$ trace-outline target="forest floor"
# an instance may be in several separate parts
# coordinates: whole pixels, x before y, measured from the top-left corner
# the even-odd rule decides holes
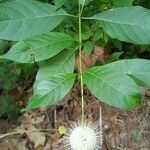
[[[33,110],[29,112],[24,113],[18,118],[16,120],[10,121],[4,118],[0,118],[0,131],[1,135],[6,133],[10,134],[10,135],[0,139],[0,150],[63,150],[63,137],[56,129],[62,126],[68,127],[71,123],[80,120],[80,111],[81,107],[80,102],[80,88],[77,83],[73,88],[71,92],[56,106],[52,106],[44,109],[39,109]],[[84,92],[86,116],[88,122],[99,122],[100,107],[102,110],[103,142],[103,146],[102,150],[150,150],[150,90],[146,89],[142,90],[143,100],[142,104],[135,109],[135,110],[131,112],[118,109],[104,104],[100,102],[94,98],[86,88]],[[24,99],[27,99],[31,95],[30,90]],[[20,132],[20,134],[12,133],[15,131]]]

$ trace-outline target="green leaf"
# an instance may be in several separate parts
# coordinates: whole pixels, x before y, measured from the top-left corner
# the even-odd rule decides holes
[[[66,15],[65,11],[61,10],[55,10],[58,8],[51,5],[31,0],[24,0],[26,1],[20,0],[15,0],[13,1],[12,1],[0,4],[0,39],[12,40],[16,41],[20,40],[36,35],[45,33],[52,30],[63,20]]]
[[[105,70],[105,67],[93,67],[85,72],[84,75],[84,81],[87,86],[91,92],[92,94],[105,103],[110,105],[113,106],[124,109],[131,110],[140,102],[139,88],[138,87],[136,84],[129,76],[122,73],[116,72],[115,71],[111,72],[109,70]]]
[[[119,39],[119,40],[133,43],[138,44],[150,44],[150,10],[144,8],[139,6],[134,6],[130,7],[125,7],[112,9],[98,14],[92,17],[91,19],[93,19],[98,20],[100,24],[108,35],[110,35],[112,38]]]
[[[12,100],[9,99],[5,97],[1,96],[0,99],[0,117],[5,114],[7,114],[5,115],[9,118],[7,119],[16,119],[18,117],[18,113],[17,109],[14,105],[12,101]]]
[[[63,5],[65,5],[63,4],[67,1],[65,0],[54,0],[55,4],[56,7],[59,8]]]
[[[17,62],[26,63],[32,63],[41,61],[45,60],[54,56],[64,49],[68,47],[73,43],[73,39],[69,36],[63,33],[51,32],[47,34],[38,35],[21,41],[20,41],[13,46],[6,54],[2,56],[2,58],[9,59]]]
[[[69,92],[73,85],[75,78],[75,74],[66,74],[60,73],[56,75],[49,75],[49,78],[44,78],[40,81],[36,81],[34,85],[34,94],[31,99],[30,99],[27,107],[26,110],[28,110],[40,107],[46,107],[46,106],[55,104],[59,101]]]
[[[150,87],[150,60],[142,59],[131,59],[127,60],[122,60],[111,63],[107,65],[103,66],[104,69],[110,72],[117,72],[122,73],[128,75],[134,79],[137,83],[138,84],[142,86],[145,86]]]
[[[120,41],[116,39],[112,39],[112,41],[111,41],[115,47],[121,51],[123,50],[123,43]]]
[[[13,0],[0,0],[0,3],[7,3],[5,2],[15,1]]]
[[[0,40],[0,55],[2,55],[3,54],[8,43],[7,42],[7,41]]]
[[[88,70],[84,73],[84,80],[88,88],[89,88],[93,95],[94,95],[98,98],[104,102],[108,104],[119,108],[128,109],[130,110],[134,108],[139,101],[140,97],[139,93],[139,89],[135,82],[140,85],[150,87],[150,79],[149,81],[150,73],[150,62],[149,60],[139,59],[132,59],[130,60],[123,60],[111,63],[103,66],[95,67],[92,68]]]
[[[123,53],[124,52],[114,52],[110,57],[110,61],[117,61],[119,58]]]
[[[94,36],[93,40],[96,41],[100,39],[104,39],[104,33],[103,29],[100,28],[100,29],[95,32],[94,35]]]
[[[46,61],[42,62],[39,63],[40,69],[37,74],[36,79],[37,80],[41,80],[44,76],[44,78],[48,78],[46,77],[50,75],[48,74],[52,74],[54,75],[60,73],[72,73],[74,71],[75,61],[75,51],[71,49],[69,50],[64,50],[60,53],[54,57]]]
[[[84,50],[83,51],[88,54],[90,55],[92,52],[93,48],[93,44],[89,41],[87,41],[84,45]]]
[[[120,7],[131,6],[134,0],[113,0],[113,6],[118,7]]]
[[[93,0],[79,0],[79,3],[84,6],[85,5],[86,5],[92,1]]]
[[[73,85],[75,78],[76,75],[72,73],[74,70],[75,60],[75,56],[74,51],[70,50],[68,51],[63,51],[59,54],[53,58],[41,63],[40,64],[40,69],[37,74],[36,79],[34,86],[34,93],[30,100],[26,109],[27,110],[40,107],[46,107],[44,106],[55,104],[63,98],[69,91]]]

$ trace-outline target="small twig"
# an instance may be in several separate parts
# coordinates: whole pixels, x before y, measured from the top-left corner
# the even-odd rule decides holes
[[[126,119],[124,119],[125,124],[125,128],[127,135],[125,139],[125,150],[127,150],[128,146],[129,138],[129,132],[128,121],[127,123]]]
[[[101,148],[103,143],[102,133],[103,135],[102,130],[102,109],[100,105],[100,111],[99,109],[100,113],[99,111],[100,115],[99,113],[100,117],[99,115],[100,120],[99,118],[100,129],[100,133],[101,137],[100,142]]]
[[[50,124],[50,121],[49,116],[47,112],[47,111],[46,107],[44,110],[48,124]]]
[[[54,124],[56,130],[57,128],[57,112],[56,107],[55,105],[54,112]]]
[[[126,149],[118,147],[117,148],[112,146],[112,148],[115,148],[115,150],[126,150]]]
[[[0,135],[0,139],[4,138],[8,136],[19,134],[23,134],[20,132],[9,132],[11,133],[1,134]]]
[[[42,131],[40,132],[44,132],[48,131],[46,132],[51,131],[55,131],[58,129],[39,129],[27,130],[23,130],[22,129],[12,132],[4,134],[0,134],[0,139],[4,138],[8,136],[19,134],[22,134],[26,132],[37,132]]]
[[[108,140],[105,140],[105,144],[107,148],[107,150],[110,150],[110,147],[108,142],[106,141]],[[107,139],[106,133],[104,131],[103,136],[105,136],[105,139]],[[104,138],[103,137],[103,139],[104,139]]]

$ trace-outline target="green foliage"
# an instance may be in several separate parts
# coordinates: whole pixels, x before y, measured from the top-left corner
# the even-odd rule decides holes
[[[88,87],[92,94],[105,103],[123,109],[132,110],[136,105],[140,103],[139,85],[150,87],[150,82],[149,78],[150,74],[150,60],[137,59],[116,61],[124,54],[122,51],[124,47],[123,43],[120,41],[123,41],[140,45],[146,45],[150,44],[150,10],[147,9],[140,6],[131,6],[134,0],[98,0],[79,0],[80,12],[79,14],[78,1],[74,0],[52,0],[54,5],[38,2],[40,1],[28,0],[24,1],[18,0],[11,0],[6,2],[2,1],[0,5],[0,39],[16,41],[18,42],[5,54],[0,57],[22,63],[33,63],[37,62],[40,68],[37,74],[35,82],[33,87],[34,91],[33,95],[30,99],[26,110],[45,106],[55,104],[59,101],[69,92],[73,85],[77,75],[74,73],[75,67],[75,55],[77,55],[76,51],[80,45],[84,52],[90,56],[93,55],[94,49],[93,45],[97,45],[100,47],[107,47],[110,41],[120,52],[114,52],[106,62],[114,62],[106,65],[93,67],[84,72],[83,76],[84,84]],[[82,24],[79,23],[81,13]],[[113,37],[113,41],[109,39]],[[0,43],[2,46],[3,48],[3,43]],[[79,32],[81,28],[81,33]]]
[[[83,51],[88,54],[91,54],[93,49],[93,44],[89,41],[88,41],[84,44],[84,48]]]
[[[111,62],[119,60],[119,57],[124,53],[122,52],[115,52],[110,56],[110,60]]]
[[[79,3],[84,6],[85,5],[86,5],[91,1],[93,0],[79,0]]]
[[[15,63],[8,60],[0,60],[0,97],[0,117],[2,117],[6,118],[10,120],[12,119],[16,119],[19,115],[19,109],[15,100],[17,99],[18,101],[18,97],[14,97],[15,93],[14,91],[14,95],[9,95],[18,81],[19,81],[20,76],[22,76],[26,77],[26,80],[29,77],[31,72],[33,68],[33,64],[26,64],[24,65]],[[6,50],[7,52],[7,48],[11,46],[13,43],[5,41],[0,41],[0,54],[3,54]]]
[[[149,81],[150,73],[150,62],[149,60],[139,59],[132,59],[126,60],[128,59],[125,60],[117,61],[113,63],[103,66],[104,69],[111,72],[120,72],[124,74],[128,75],[134,79],[137,83],[138,84],[142,86],[145,86],[150,87],[150,79]]]
[[[111,63],[103,66],[95,67],[92,68],[86,71],[84,74],[85,83],[92,93],[94,95],[98,98],[106,103],[116,107],[132,110],[140,100],[139,92],[139,88],[135,82],[132,80],[135,80],[138,84],[144,86],[149,86],[150,88],[149,76],[150,78],[150,61],[146,60],[136,59],[132,59],[134,60],[123,60]]]
[[[92,93],[92,94],[98,98],[102,101],[103,101],[107,104],[117,107],[126,109],[131,110],[135,107],[138,102],[139,104],[140,97],[138,93],[139,91],[138,86],[126,75],[119,72],[110,72],[102,68],[100,68],[96,67],[98,68],[93,68],[87,71],[86,72],[84,78],[85,79],[85,83]],[[133,97],[138,97],[138,99]]]
[[[34,92],[33,96],[29,102],[27,109],[31,109],[39,107],[43,107],[48,105],[51,104],[55,104],[67,94],[73,85],[74,83],[75,77],[76,75],[72,73],[74,69],[74,51],[64,51],[62,52],[53,58],[40,64],[40,68],[38,73],[37,74],[36,80],[34,86]]]
[[[143,138],[143,136],[141,132],[135,131],[131,133],[132,140],[133,139],[137,141],[141,141]]]
[[[34,94],[30,100],[26,109],[26,110],[40,107],[44,107],[50,105],[55,104],[65,96],[70,90],[73,85],[75,79],[75,75],[73,74],[65,74],[61,73],[63,74],[59,74],[52,76],[54,75],[49,75],[48,78],[42,78],[42,80],[40,81],[36,81],[34,85]]]
[[[64,11],[60,10],[57,11],[57,7],[56,7],[42,3],[31,0],[19,1],[21,0],[15,0],[10,2],[4,3],[0,5],[0,38],[2,39],[9,40],[13,40],[15,41],[23,39],[36,35],[48,32],[52,30],[63,20],[65,15],[67,15]]]
[[[148,0],[134,0],[134,4],[137,5],[139,5],[147,8],[150,9],[150,1]]]
[[[54,56],[58,53],[65,48],[66,48],[72,44],[73,43],[73,39],[67,35],[62,33],[52,32],[51,33],[45,34],[40,35],[29,38],[22,41],[20,41],[13,46],[6,54],[1,57],[4,58],[19,62],[24,63],[32,63],[45,60]],[[47,50],[48,48],[48,52]]]
[[[7,42],[2,40],[0,40],[0,54],[1,56],[4,52],[5,48],[7,44]]]
[[[15,107],[10,99],[4,97],[0,97],[0,117],[4,115],[5,115],[9,118],[7,119],[11,119],[9,120],[17,118],[18,114],[18,111],[16,107]]]
[[[55,4],[56,7],[59,8],[63,5],[65,5],[63,4],[67,1],[65,0],[54,0]]]
[[[133,6],[135,7],[129,7],[117,8],[113,9],[100,13],[96,15],[91,18],[92,19],[98,20],[101,26],[103,27],[107,34],[108,34],[113,38],[119,39],[119,40],[133,43],[138,44],[149,44],[150,42],[150,34],[148,34],[150,31],[150,10],[137,6]],[[128,11],[128,15],[126,14]]]
[[[134,0],[113,0],[113,6],[118,7],[120,7],[131,6]]]
[[[3,60],[4,61],[0,61],[0,88],[1,88],[5,91],[9,91],[14,83],[17,81],[20,71],[18,69],[18,74],[17,71],[17,66],[16,64],[9,61]]]

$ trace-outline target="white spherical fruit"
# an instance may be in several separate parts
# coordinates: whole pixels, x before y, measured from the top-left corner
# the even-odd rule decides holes
[[[93,129],[92,129],[89,127],[84,126],[81,126],[77,127],[73,130],[72,131],[70,135],[70,144],[73,150],[93,150],[95,148],[97,141],[96,143],[97,136]]]
[[[64,137],[64,141],[65,147],[67,150],[99,150],[101,149],[102,141],[102,134],[99,129],[98,126],[90,124],[84,123],[85,124],[77,123],[73,125],[73,127],[69,130],[68,134]]]

